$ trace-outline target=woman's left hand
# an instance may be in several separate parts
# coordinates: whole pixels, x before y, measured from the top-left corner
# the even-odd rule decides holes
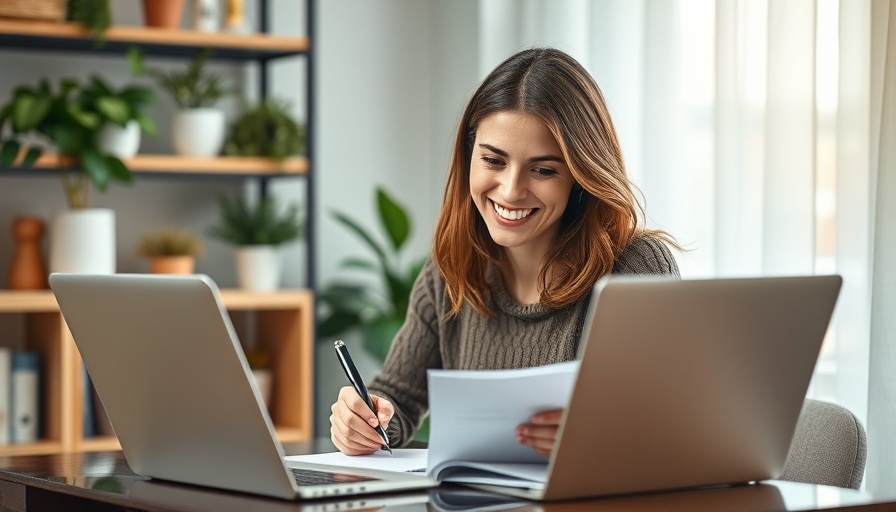
[[[517,442],[522,445],[530,447],[537,453],[546,457],[550,455],[555,443],[563,410],[559,410],[545,411],[532,415],[528,423],[522,424],[517,427],[516,432]]]

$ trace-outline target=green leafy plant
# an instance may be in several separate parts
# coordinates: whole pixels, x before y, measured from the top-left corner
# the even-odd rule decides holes
[[[207,59],[211,54],[211,50],[203,49],[197,53],[189,63],[186,70],[178,70],[164,71],[151,69],[146,71],[160,87],[168,92],[180,109],[188,109],[212,106],[223,97],[234,93],[234,89],[226,85],[224,79],[219,75],[207,72],[205,66]],[[133,68],[142,69],[142,63],[136,61],[140,58],[138,53],[132,52],[129,57]]]
[[[98,133],[109,114],[99,107],[107,102],[88,101],[85,97],[85,87],[75,80],[63,79],[55,90],[45,79],[37,87],[21,86],[14,90],[12,99],[0,107],[0,133],[6,134],[0,137],[0,168],[15,165],[31,167],[43,153],[43,147],[21,142],[22,138],[35,136],[55,146],[62,158],[57,161],[67,201],[71,208],[84,208],[88,206],[91,184],[103,193],[111,181],[131,182],[133,178],[129,170],[120,159],[102,152],[98,147]]]
[[[393,199],[381,188],[376,188],[379,225],[386,236],[386,243],[378,242],[375,237],[354,220],[339,212],[333,212],[334,219],[359,238],[372,251],[372,258],[349,258],[341,263],[342,268],[357,270],[376,276],[378,285],[342,280],[332,283],[321,291],[318,296],[323,314],[318,329],[319,339],[331,343],[333,337],[354,328],[360,328],[365,349],[380,360],[384,360],[394,336],[406,317],[411,289],[424,263],[424,258],[415,260],[406,266],[402,266],[400,254],[409,236],[411,228],[409,216],[404,208]]]
[[[231,200],[224,197],[219,197],[220,214],[218,223],[209,228],[209,235],[238,246],[253,245],[279,245],[297,238],[303,235],[303,225],[300,219],[297,205],[290,205],[283,214],[278,213],[277,205],[272,197],[266,196],[252,206],[240,198]]]
[[[98,76],[94,75],[82,90],[81,101],[83,108],[99,113],[104,121],[123,127],[131,120],[136,121],[144,132],[151,135],[157,134],[155,124],[145,111],[156,102],[156,97],[152,90],[146,87],[135,85],[130,85],[116,90]]]
[[[184,229],[165,228],[161,230],[144,235],[138,246],[137,251],[141,256],[149,258],[168,256],[200,256],[204,250],[204,246],[200,239],[191,231]]]
[[[305,148],[305,128],[292,118],[289,112],[289,104],[283,100],[269,99],[246,110],[231,126],[228,137],[224,145],[224,153],[231,156],[256,156],[269,157],[281,163],[288,156],[304,152]]]
[[[94,37],[97,47],[101,47],[105,42],[105,36],[106,32],[112,23],[112,16],[109,0],[68,0],[67,5],[67,20],[82,24]]]

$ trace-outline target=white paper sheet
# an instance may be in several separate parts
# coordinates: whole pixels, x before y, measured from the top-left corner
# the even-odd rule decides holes
[[[578,360],[556,364],[522,369],[477,371],[463,370],[428,370],[428,377],[431,424],[429,447],[429,469],[434,468],[444,461],[491,462],[511,463],[522,462],[547,462],[546,458],[536,454],[529,448],[518,444],[515,437],[515,428],[526,421],[536,412],[566,408],[579,366]]]
[[[378,451],[370,455],[356,456],[351,456],[338,452],[302,455],[285,456],[286,462],[301,462],[367,469],[372,469],[396,472],[424,472],[427,466],[427,449],[393,449],[393,456],[385,451]]]

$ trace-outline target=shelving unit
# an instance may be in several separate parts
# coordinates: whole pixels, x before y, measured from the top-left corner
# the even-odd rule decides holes
[[[305,58],[306,90],[306,157],[289,158],[279,164],[268,159],[238,157],[192,158],[173,155],[141,154],[124,162],[136,174],[158,174],[175,180],[180,176],[217,176],[260,180],[262,193],[266,193],[268,180],[284,176],[301,177],[306,181],[304,198],[307,252],[307,281],[310,289],[259,293],[228,289],[222,291],[222,299],[229,312],[253,311],[256,316],[254,336],[257,344],[271,353],[274,386],[269,410],[279,437],[284,442],[308,441],[313,435],[313,392],[314,276],[313,127],[313,60],[309,42],[313,39],[314,0],[306,0],[307,35],[302,37],[267,35],[267,1],[259,0],[259,34],[204,33],[186,30],[167,30],[136,26],[113,26],[106,32],[106,43],[99,49],[88,32],[76,24],[0,19],[0,48],[32,51],[101,54],[122,58],[132,46],[139,46],[146,57],[190,57],[203,48],[213,48],[212,59],[259,63],[260,97],[265,98],[268,87],[268,61],[287,57]],[[85,438],[83,434],[84,414],[81,358],[50,290],[20,291],[0,290],[0,315],[20,315],[24,333],[24,349],[40,352],[42,359],[42,439],[36,443],[0,445],[0,456],[39,454],[117,449],[119,445],[115,438]],[[9,175],[26,176],[54,172],[68,164],[55,155],[44,155],[32,168],[2,169],[0,180]]]
[[[23,316],[25,349],[40,352],[43,361],[44,439],[37,443],[0,446],[0,456],[116,449],[119,445],[114,438],[84,438],[82,434],[83,421],[81,359],[51,291],[0,291],[0,314],[19,314]],[[258,315],[256,341],[272,355],[274,382],[270,412],[282,442],[307,441],[312,435],[311,392],[313,388],[312,332],[313,314],[313,294],[308,290],[285,290],[274,293],[259,293],[228,289],[222,291],[222,300],[229,312],[252,310]]]

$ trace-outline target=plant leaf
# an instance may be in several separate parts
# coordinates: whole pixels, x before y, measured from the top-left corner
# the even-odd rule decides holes
[[[381,188],[377,188],[377,200],[379,213],[381,222],[387,233],[394,249],[398,252],[408,238],[410,231],[410,222],[406,211],[399,205]]]
[[[338,212],[332,212],[335,219],[357,235],[375,252],[383,268],[387,268],[388,264],[386,254],[384,250],[363,228],[350,218]]]
[[[143,57],[141,48],[137,46],[130,46],[128,50],[127,57],[130,72],[135,76],[141,76],[145,71]]]
[[[37,160],[41,156],[43,152],[40,148],[33,147],[28,150],[23,158],[21,165],[24,167],[31,167]]]
[[[20,132],[31,130],[35,128],[42,122],[49,112],[51,105],[51,100],[48,95],[40,94],[22,94],[17,96],[13,105],[12,118],[14,130]]]
[[[8,167],[12,165],[19,153],[20,145],[15,139],[11,139],[6,141],[5,141],[0,149],[0,167]]]
[[[84,171],[96,188],[103,193],[106,190],[110,176],[110,170],[108,166],[106,158],[97,151],[93,149],[85,149],[80,156],[80,163]]]
[[[111,121],[117,125],[124,127],[130,118],[130,109],[127,103],[123,100],[114,96],[102,96],[97,100],[96,105],[97,109]]]
[[[127,183],[133,182],[133,175],[120,159],[114,156],[106,156],[105,159],[107,169],[108,169],[110,178]]]

